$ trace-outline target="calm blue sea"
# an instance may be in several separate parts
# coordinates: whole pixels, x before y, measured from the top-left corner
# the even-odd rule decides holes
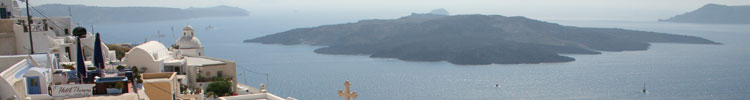
[[[668,23],[649,21],[613,21],[601,20],[597,21],[577,20],[545,20],[551,22],[566,25],[590,27],[619,28],[689,35],[702,37],[722,43],[724,45],[703,45],[656,43],[647,51],[606,52],[600,55],[572,55],[577,61],[565,63],[531,64],[512,64],[469,66],[455,65],[445,62],[410,62],[391,59],[370,58],[366,56],[348,55],[329,55],[317,54],[312,51],[319,46],[295,45],[269,45],[241,42],[245,39],[249,39],[297,28],[340,23],[355,22],[362,18],[330,18],[310,16],[299,17],[257,16],[243,17],[208,18],[140,23],[114,24],[96,24],[94,30],[102,33],[103,41],[110,43],[141,43],[145,40],[157,40],[157,31],[164,35],[160,40],[169,46],[180,36],[179,32],[185,24],[190,24],[197,29],[196,35],[200,38],[206,49],[205,55],[237,61],[237,72],[246,74],[239,76],[239,81],[254,86],[263,83],[268,85],[269,91],[283,97],[292,97],[305,100],[331,100],[344,99],[337,96],[337,90],[344,89],[344,81],[349,80],[353,84],[351,88],[359,93],[358,100],[487,100],[510,99],[673,99],[681,100],[688,99],[750,99],[750,32],[750,25],[716,25]],[[645,82],[648,91],[646,95],[640,92]],[[207,25],[215,26],[215,30],[204,30]],[[176,30],[174,37],[170,29],[171,25]],[[268,83],[263,73],[269,73]]]

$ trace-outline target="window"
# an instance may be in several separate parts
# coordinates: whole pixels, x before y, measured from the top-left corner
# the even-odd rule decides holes
[[[39,86],[39,79],[37,78],[35,79],[31,79],[29,80],[30,84],[30,85],[35,87]]]
[[[41,90],[42,90],[40,82],[40,77],[38,76],[32,76],[30,77],[26,77],[26,85],[27,93],[30,94],[41,94]]]
[[[179,73],[177,74],[182,74],[181,70],[179,69],[182,69],[178,66],[175,66],[173,70],[173,71]]]
[[[217,77],[223,77],[223,71],[218,71],[217,73]]]
[[[164,66],[163,70],[164,68],[164,72],[173,72],[173,70],[171,66]]]

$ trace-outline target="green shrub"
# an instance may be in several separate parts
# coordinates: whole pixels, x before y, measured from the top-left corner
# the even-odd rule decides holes
[[[139,83],[143,83],[142,78],[141,80],[141,75],[139,74],[141,74],[137,67],[136,66],[132,66],[131,69],[134,75],[133,74],[134,78],[138,81],[135,82]]]
[[[119,65],[115,68],[119,70],[124,70],[125,68],[125,66]]]
[[[62,64],[62,66],[66,69],[75,70],[75,68],[73,64]]]
[[[118,82],[114,84],[114,88],[123,89],[124,87],[124,86],[123,82]]]
[[[211,93],[217,96],[227,96],[231,95],[232,91],[232,83],[226,78],[214,78],[214,81],[208,84],[208,87],[206,88],[206,92]]]

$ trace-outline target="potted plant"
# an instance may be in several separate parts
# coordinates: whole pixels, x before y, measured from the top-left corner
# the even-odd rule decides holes
[[[87,70],[97,70],[99,68],[93,67],[88,67]]]
[[[119,65],[115,68],[118,69],[120,71],[124,71],[125,70],[125,66]]]
[[[66,69],[75,70],[75,68],[73,64],[62,64],[62,66]]]
[[[118,82],[116,83],[115,83],[113,87],[109,88],[107,88],[107,93],[110,94],[118,94],[122,93],[122,88],[123,90],[124,86],[123,82]]]
[[[216,77],[211,83],[210,82],[206,88],[206,92],[208,93],[212,93],[215,96],[221,97],[222,96],[227,96],[231,95],[232,91],[232,84],[230,80],[227,80],[227,78],[221,77]]]
[[[143,83],[142,79],[141,81],[141,77],[140,73],[141,73],[136,66],[132,66],[134,67],[131,67],[131,71],[132,70],[134,75],[134,79],[135,79],[137,83]]]

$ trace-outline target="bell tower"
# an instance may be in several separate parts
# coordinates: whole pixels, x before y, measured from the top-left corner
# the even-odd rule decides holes
[[[187,25],[183,28],[182,32],[183,36],[182,36],[176,41],[176,45],[179,46],[175,49],[178,49],[180,53],[184,56],[203,56],[204,54],[203,46],[201,44],[200,40],[195,35],[194,30],[191,25]]]
[[[183,37],[193,37],[194,35],[194,31],[192,27],[193,26],[188,25],[184,27],[182,31],[183,35]]]

